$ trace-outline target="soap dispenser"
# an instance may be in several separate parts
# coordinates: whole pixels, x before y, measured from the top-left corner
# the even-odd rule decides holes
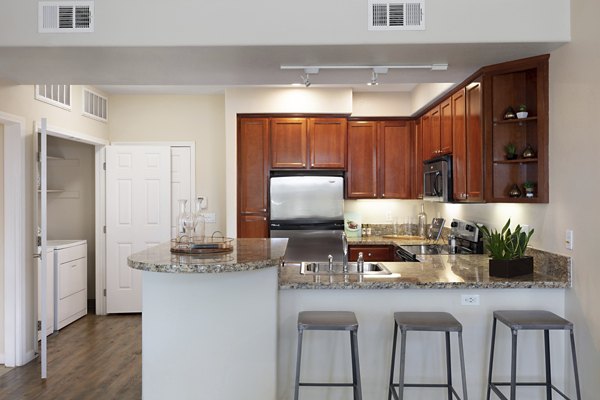
[[[424,210],[424,203],[422,203],[421,206],[421,210],[417,217],[418,221],[418,236],[423,237],[421,238],[426,238],[427,228],[427,215]]]

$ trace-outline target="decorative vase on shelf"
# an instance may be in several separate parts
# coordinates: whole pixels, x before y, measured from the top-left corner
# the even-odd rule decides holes
[[[530,158],[534,158],[536,155],[533,149],[530,144],[527,144],[526,148],[524,149],[522,153],[522,157],[526,159]]]
[[[522,193],[517,184],[514,184],[508,193],[511,198],[517,198],[521,197]]]
[[[516,119],[517,117],[513,108],[509,106],[505,112],[504,117],[505,120]]]

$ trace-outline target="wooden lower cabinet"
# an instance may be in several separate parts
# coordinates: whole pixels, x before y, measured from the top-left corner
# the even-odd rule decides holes
[[[360,252],[362,252],[364,261],[394,261],[394,246],[390,245],[350,245],[348,249],[349,250],[348,255],[349,261],[356,261]]]
[[[237,238],[269,238],[269,231],[268,218],[266,214],[264,215],[241,215],[238,217],[238,221]]]

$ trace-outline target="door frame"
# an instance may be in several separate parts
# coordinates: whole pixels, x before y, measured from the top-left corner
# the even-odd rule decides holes
[[[104,231],[106,224],[106,172],[105,168],[106,154],[104,147],[96,152],[96,227],[96,315],[106,315],[106,243],[106,235]],[[149,146],[190,147],[191,180],[190,193],[196,193],[196,182],[195,141],[149,141],[145,142],[115,141],[109,145],[122,145],[131,146],[136,145],[145,146]],[[101,205],[100,213],[97,208]]]
[[[4,210],[4,314],[4,353],[0,355],[0,362],[9,367],[24,365],[34,357],[33,350],[27,351],[27,334],[26,323],[29,318],[26,314],[27,294],[26,271],[33,261],[26,254],[26,200],[25,135],[25,118],[0,111],[0,121],[4,126],[4,188],[11,187],[9,191],[3,190]]]

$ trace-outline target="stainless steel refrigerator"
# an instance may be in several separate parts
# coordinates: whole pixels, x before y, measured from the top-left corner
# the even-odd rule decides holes
[[[336,261],[341,261],[342,250],[341,237],[344,227],[344,184],[343,173],[320,172],[307,174],[290,172],[282,173],[273,172],[270,181],[270,235],[274,238],[289,238],[285,258],[285,262],[290,263],[305,261],[325,261],[330,253]]]

